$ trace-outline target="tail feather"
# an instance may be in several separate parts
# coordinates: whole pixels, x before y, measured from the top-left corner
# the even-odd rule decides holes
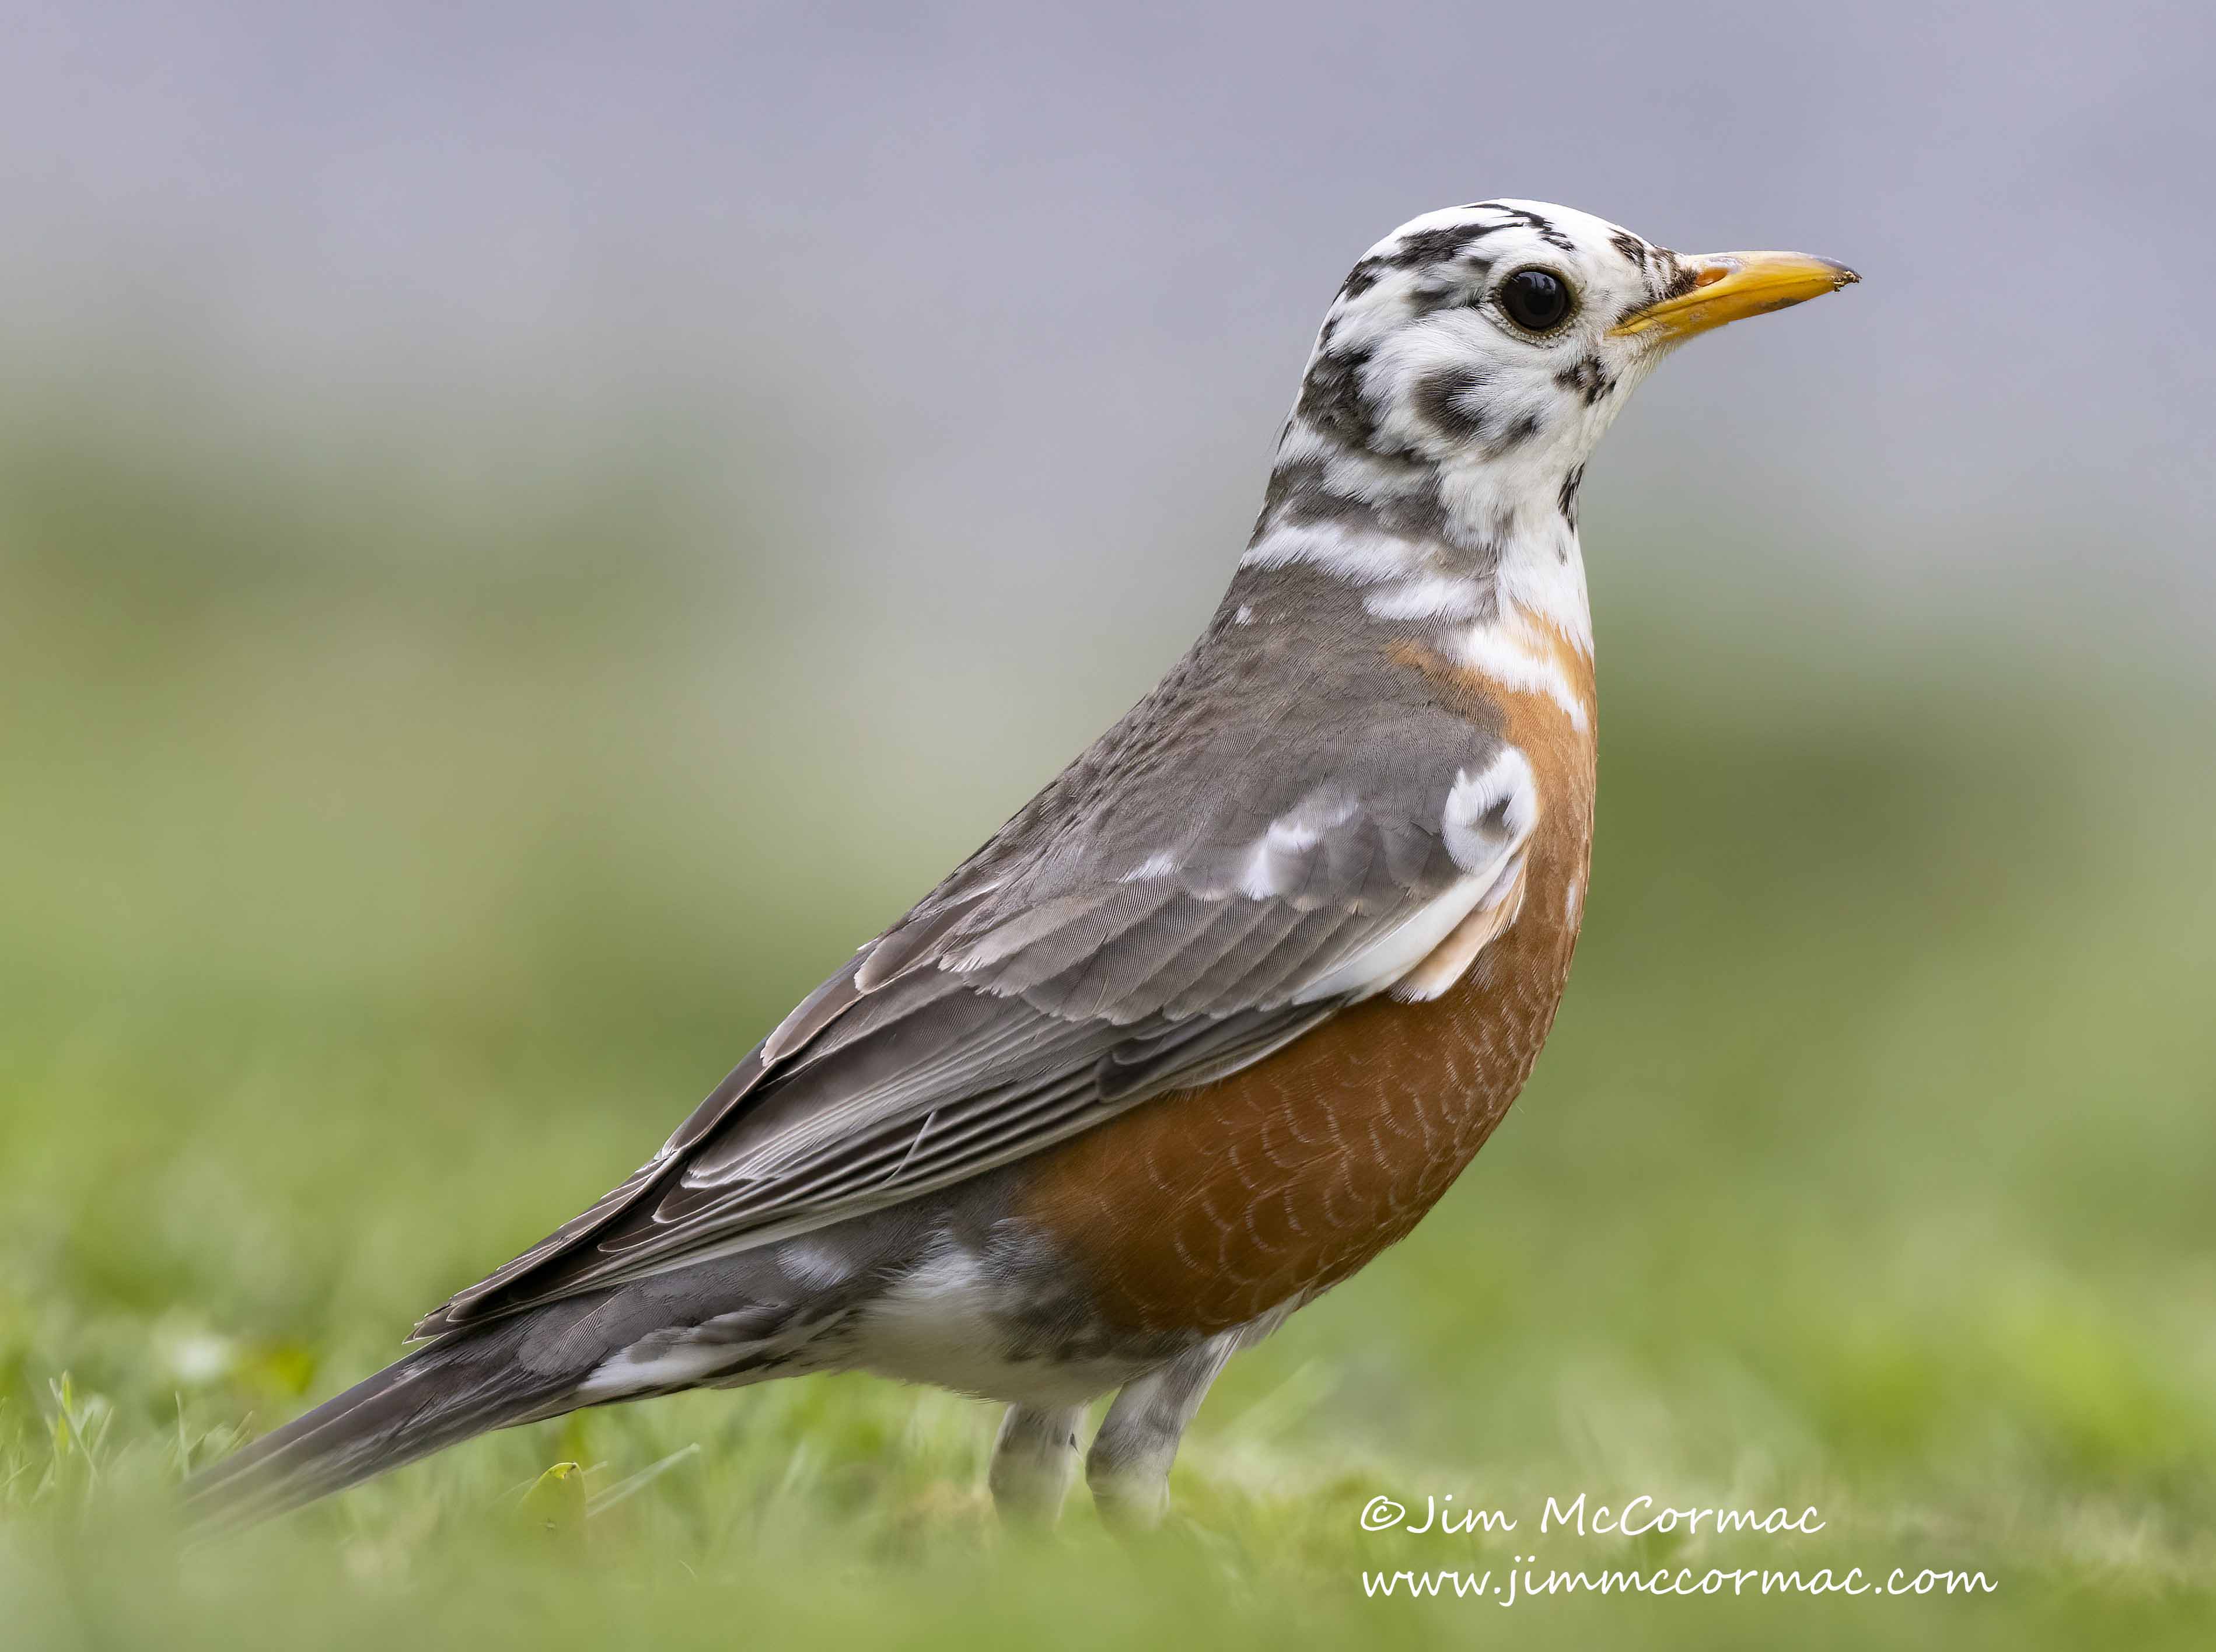
[[[576,1375],[532,1372],[516,1358],[519,1327],[512,1322],[454,1336],[414,1353],[189,1479],[184,1489],[187,1510],[196,1526],[226,1530],[270,1518],[390,1471],[483,1432],[560,1414],[575,1405]]]

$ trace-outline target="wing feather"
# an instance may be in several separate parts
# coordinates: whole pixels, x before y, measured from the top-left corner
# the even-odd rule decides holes
[[[424,1320],[418,1336],[785,1237],[973,1176],[1093,1126],[1152,1096],[1206,1085],[1284,1047],[1352,1002],[1409,979],[1426,996],[1512,918],[1523,849],[1537,812],[1529,767],[1511,746],[1377,666],[1344,663],[1304,700],[1212,693],[1208,651],[1249,646],[1220,625],[1164,684],[930,896],[811,993],[632,1176],[588,1210]]]

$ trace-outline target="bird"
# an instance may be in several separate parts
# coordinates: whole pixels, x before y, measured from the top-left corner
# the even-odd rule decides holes
[[[1530,1073],[1567,984],[1586,895],[1596,785],[1596,676],[1578,499],[1589,457],[1636,386],[1678,344],[1727,322],[1828,294],[1861,279],[1844,264],[1786,251],[1683,255],[1594,215],[1505,198],[1420,215],[1369,249],[1330,301],[1278,440],[1253,535],[1204,632],[1149,693],[908,912],[846,961],[759,1042],[643,1164],[596,1203],[421,1320],[397,1361],[187,1481],[189,1518],[220,1528],[275,1515],[487,1431],[687,1390],[856,1369],[1003,1403],[985,1480],[1011,1522],[1052,1524],[1082,1471],[1104,1521],[1142,1531],[1164,1520],[1179,1445],[1226,1361],[1408,1234],[1484,1145]],[[1080,1443],[1090,1408],[1111,1395],[1089,1447]]]

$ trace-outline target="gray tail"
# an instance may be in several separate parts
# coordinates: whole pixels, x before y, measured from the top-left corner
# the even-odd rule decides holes
[[[458,1333],[416,1352],[189,1479],[184,1487],[187,1511],[195,1527],[228,1530],[274,1516],[388,1471],[481,1433],[560,1414],[575,1407],[576,1374],[532,1373],[517,1357],[523,1326],[513,1319]]]

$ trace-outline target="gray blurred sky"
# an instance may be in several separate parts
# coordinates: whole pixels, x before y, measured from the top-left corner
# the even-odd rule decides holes
[[[0,53],[0,342],[22,388],[146,347],[191,355],[218,398],[442,408],[491,446],[501,422],[604,410],[656,384],[782,422],[780,472],[802,501],[797,555],[841,565],[883,610],[951,627],[1020,613],[1190,636],[1237,553],[1312,329],[1346,264],[1395,222],[1435,206],[1505,193],[1569,202],[1687,250],[1782,245],[1847,259],[1868,279],[1844,298],[1703,341],[1647,387],[1595,467],[1586,537],[1605,638],[1610,588],[1653,543],[1722,548],[1681,576],[1694,601],[1739,602],[1769,556],[1826,567],[1882,612],[1997,600],[2037,617],[2096,599],[2196,638],[2211,611],[2212,267],[2216,267],[2216,27],[2206,5],[1589,3],[884,7],[16,4]]]

